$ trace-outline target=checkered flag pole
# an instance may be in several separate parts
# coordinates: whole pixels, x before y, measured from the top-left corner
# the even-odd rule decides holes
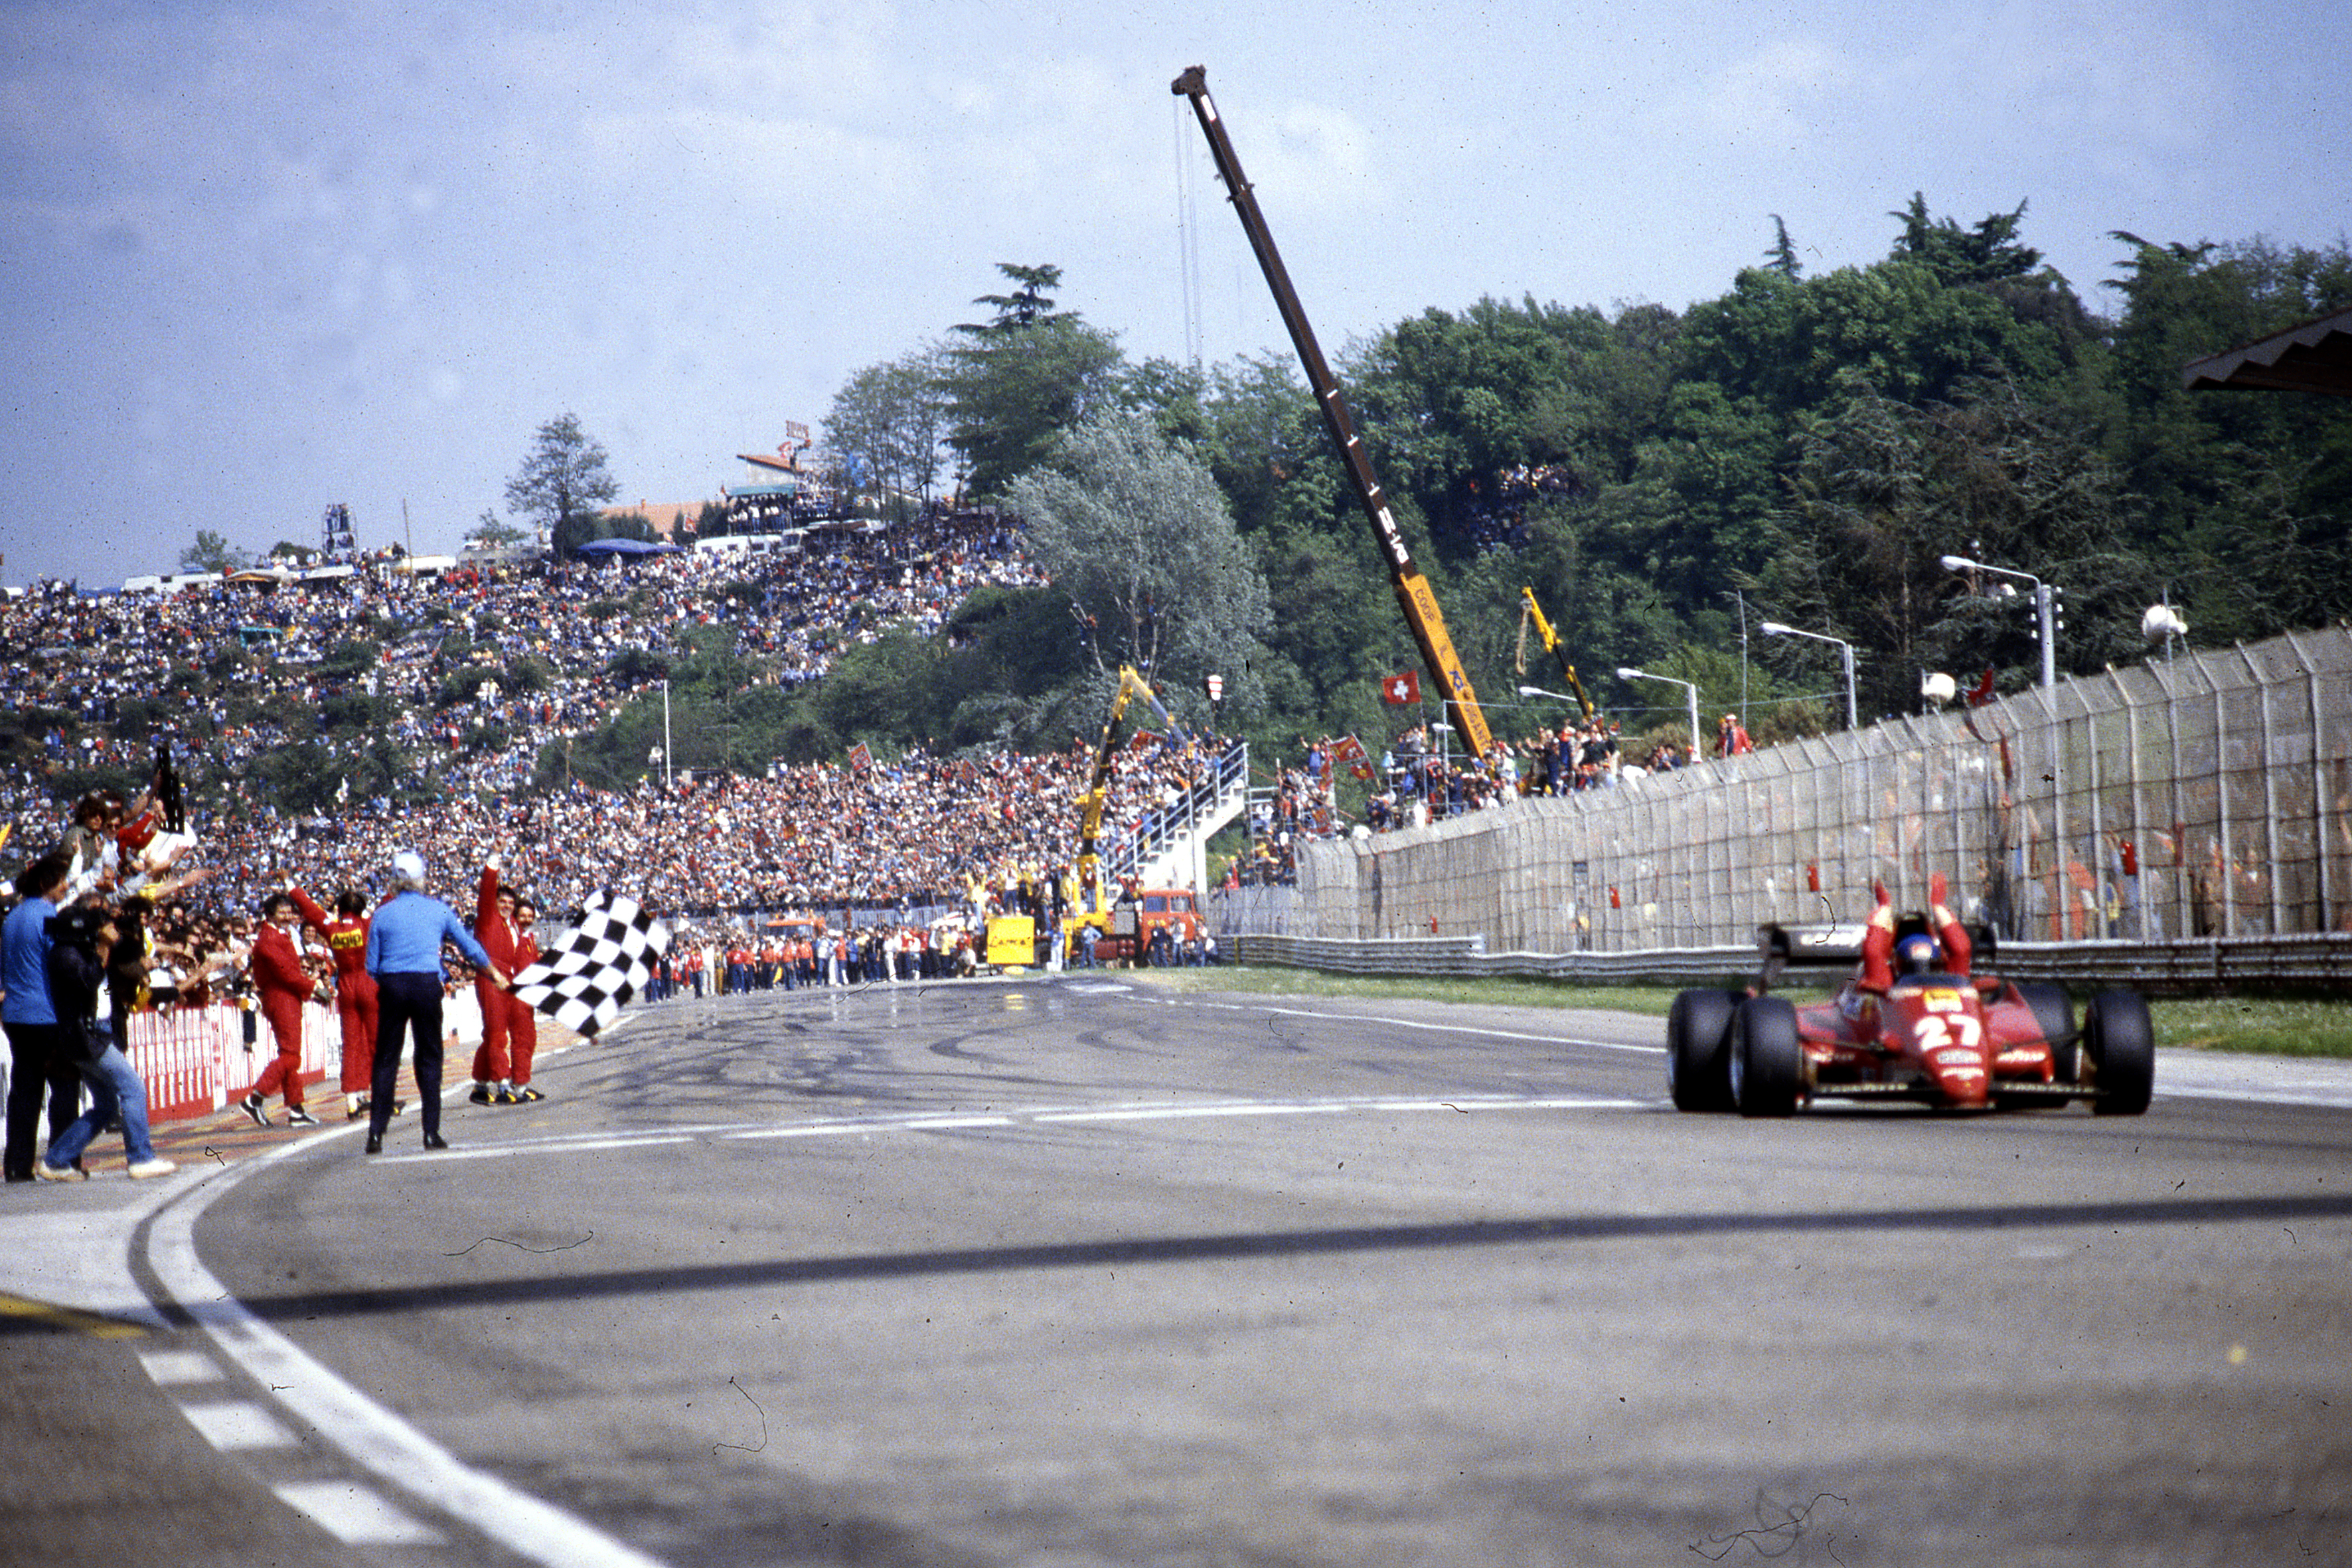
[[[579,924],[556,953],[530,965],[515,976],[515,995],[577,1035],[592,1037],[614,1021],[622,1006],[650,981],[653,961],[667,951],[672,937],[667,929],[630,899],[600,890],[588,898]]]

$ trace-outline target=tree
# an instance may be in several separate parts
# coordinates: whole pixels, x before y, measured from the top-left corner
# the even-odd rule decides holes
[[[183,571],[226,574],[246,569],[252,563],[250,556],[245,552],[230,545],[220,533],[210,530],[200,530],[194,543],[182,552],[178,562]]]
[[[2029,668],[2039,663],[2035,621],[2025,599],[1973,597],[1940,559],[1954,553],[2026,572],[2063,586],[2069,612],[2056,658],[2060,669],[2090,669],[2133,653],[2138,615],[2156,590],[2145,563],[2126,549],[2116,476],[2063,415],[2005,381],[1969,385],[1955,402],[1916,408],[1887,398],[1857,375],[1841,404],[1808,423],[1770,566],[1761,575],[1761,612],[1853,642],[1862,654],[1858,675],[1867,712],[1904,711],[1915,707],[1920,670],[1969,674],[1988,665]],[[1766,656],[1787,669],[1819,658],[1819,650],[1776,647]]]
[[[856,372],[836,395],[824,424],[828,446],[849,471],[853,484],[889,507],[910,494],[926,502],[937,479],[948,410],[940,386],[940,358],[937,350],[925,349]]]
[[[947,348],[936,384],[947,399],[948,441],[967,460],[966,489],[983,500],[1003,497],[1014,479],[1042,461],[1056,437],[1077,423],[1112,392],[1112,374],[1123,357],[1114,336],[1085,323],[1076,312],[1056,311],[1045,290],[1059,285],[1058,267],[999,264],[999,270],[1023,287],[1013,294],[982,295],[974,301],[997,308],[990,322],[958,324],[963,341]]]
[[[529,531],[499,519],[492,509],[486,509],[471,531],[470,540],[488,548],[498,548],[527,542],[531,537]]]
[[[1267,589],[1204,463],[1160,437],[1149,415],[1113,410],[1088,419],[1060,438],[1050,464],[1031,470],[1013,485],[1007,500],[1028,522],[1031,548],[1069,605],[1098,672],[1129,663],[1167,682],[1188,687],[1213,670],[1226,677],[1226,710],[1246,714],[1262,698],[1250,665],[1258,637],[1270,625]]]
[[[1894,247],[1894,256],[1924,261],[1947,286],[1975,284],[2032,274],[2040,265],[2042,253],[2017,239],[2026,205],[2024,202],[2010,213],[1990,215],[1965,230],[1952,217],[1931,218],[1923,194],[1916,191],[1907,207],[1888,213],[1905,226]]]
[[[508,482],[505,494],[509,513],[530,519],[547,533],[560,556],[603,534],[583,530],[595,522],[595,508],[617,496],[619,487],[608,471],[605,447],[583,432],[577,416],[568,412],[541,426],[522,468]]]

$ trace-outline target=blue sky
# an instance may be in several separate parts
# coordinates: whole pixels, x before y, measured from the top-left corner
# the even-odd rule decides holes
[[[1287,347],[1171,78],[1200,62],[1328,351],[1432,305],[1456,310],[1486,294],[1598,306],[1711,298],[1766,249],[1778,212],[1812,271],[1879,258],[1913,190],[1963,223],[2030,202],[2023,233],[2101,309],[2121,250],[2106,234],[2332,246],[2350,228],[2352,7],[2305,2],[1798,5],[1683,0],[1410,6],[1310,0],[1253,16],[1195,5],[624,4],[0,4],[1,583],[169,570],[200,528],[258,552],[281,538],[313,543],[328,503],[351,505],[363,545],[402,539],[446,551],[501,494],[541,422],[570,410],[606,446],[625,500],[707,499],[795,419],[815,426],[845,376],[941,335],[1011,261],[1061,265],[1063,299],[1140,356],[1185,354],[1179,163],[1196,187],[1200,347],[1210,362]]]

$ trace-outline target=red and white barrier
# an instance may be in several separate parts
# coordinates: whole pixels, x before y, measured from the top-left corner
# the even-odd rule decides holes
[[[129,1019],[124,1040],[125,1056],[147,1085],[151,1122],[183,1120],[212,1113],[246,1096],[277,1051],[268,1022],[233,1004],[135,1014]],[[341,1024],[331,1004],[310,1002],[302,1008],[301,1081],[306,1088],[329,1079],[341,1082]],[[444,1010],[445,1031],[456,1033],[460,1047],[478,1043],[482,1027],[471,986],[464,986],[447,997]],[[256,1038],[248,1047],[245,1036],[245,1019],[254,1019]]]

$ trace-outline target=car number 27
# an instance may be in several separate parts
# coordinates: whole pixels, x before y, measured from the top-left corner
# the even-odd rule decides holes
[[[1982,1043],[1982,1022],[1966,1010],[1966,1004],[1955,991],[1930,992],[1922,998],[1926,1011],[1913,1026],[1916,1047],[1923,1055],[1953,1046],[1965,1049],[1975,1049]]]

